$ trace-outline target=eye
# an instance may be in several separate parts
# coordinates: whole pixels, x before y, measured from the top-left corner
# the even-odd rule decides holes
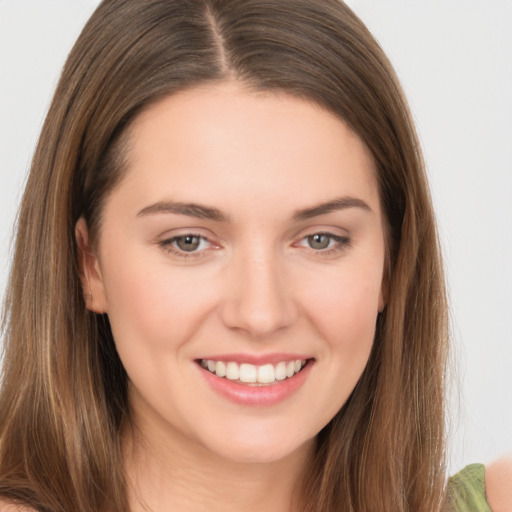
[[[317,234],[311,235],[306,238],[308,244],[312,249],[319,250],[327,249],[330,245],[333,240],[331,236],[323,233],[319,233]]]
[[[165,250],[179,257],[183,257],[199,255],[203,251],[213,247],[213,243],[204,237],[196,234],[191,233],[189,234],[177,236],[164,240],[159,243]]]
[[[309,235],[300,240],[298,244],[299,246],[311,249],[317,252],[322,252],[329,253],[344,248],[350,244],[350,240],[348,237],[336,235],[332,233],[327,233],[321,232]]]
[[[174,238],[174,242],[176,247],[183,251],[188,252],[192,252],[197,250],[205,239],[199,236],[195,235],[187,235],[183,236]]]

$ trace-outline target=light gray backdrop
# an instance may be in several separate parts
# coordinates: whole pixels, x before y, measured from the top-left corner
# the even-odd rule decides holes
[[[452,432],[450,466],[452,471],[472,461],[486,462],[512,449],[512,84],[512,0],[350,0],[350,4],[368,25],[393,62],[407,93],[424,148],[442,237],[451,302],[455,348],[450,426]],[[62,65],[83,24],[98,2],[91,0],[0,0],[0,294],[4,292],[9,261],[9,240],[18,202],[40,128]]]

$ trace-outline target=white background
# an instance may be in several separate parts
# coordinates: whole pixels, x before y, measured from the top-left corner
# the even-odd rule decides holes
[[[453,388],[450,410],[451,443],[450,468],[451,472],[470,462],[487,462],[512,448],[512,0],[351,0],[350,5],[362,17],[390,57],[406,90],[424,149],[443,243],[452,314],[454,347]],[[85,21],[97,4],[92,0],[0,0],[0,294],[4,292],[9,261],[10,235],[23,185],[40,128],[64,60]]]

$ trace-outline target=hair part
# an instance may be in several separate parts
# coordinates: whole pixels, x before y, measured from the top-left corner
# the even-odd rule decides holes
[[[174,0],[104,0],[90,18],[68,58],[43,127],[20,210],[15,252],[4,312],[5,352],[0,408],[0,495],[43,511],[128,511],[119,432],[130,417],[126,388],[127,377],[115,349],[107,317],[85,310],[74,231],[77,220],[84,216],[93,239],[101,229],[101,213],[105,200],[122,178],[128,164],[130,123],[145,107],[185,88],[234,79],[254,91],[281,91],[316,103],[337,115],[363,140],[374,160],[382,205],[388,227],[387,305],[377,322],[375,342],[367,367],[347,403],[318,436],[318,449],[303,486],[302,508],[303,512],[368,511],[381,510],[431,512],[440,508],[444,494],[444,379],[447,333],[446,302],[438,239],[421,153],[407,105],[389,61],[361,21],[338,0]]]

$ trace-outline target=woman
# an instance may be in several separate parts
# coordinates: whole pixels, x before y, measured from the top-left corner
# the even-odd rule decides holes
[[[458,499],[456,482],[447,501],[444,478],[443,383],[446,346],[446,302],[436,231],[418,144],[403,96],[388,61],[361,22],[338,1],[215,2],[110,0],[102,3],[84,29],[67,62],[39,142],[22,205],[14,264],[7,300],[6,348],[0,411],[0,494],[6,502],[46,511],[207,510],[439,510]]]

